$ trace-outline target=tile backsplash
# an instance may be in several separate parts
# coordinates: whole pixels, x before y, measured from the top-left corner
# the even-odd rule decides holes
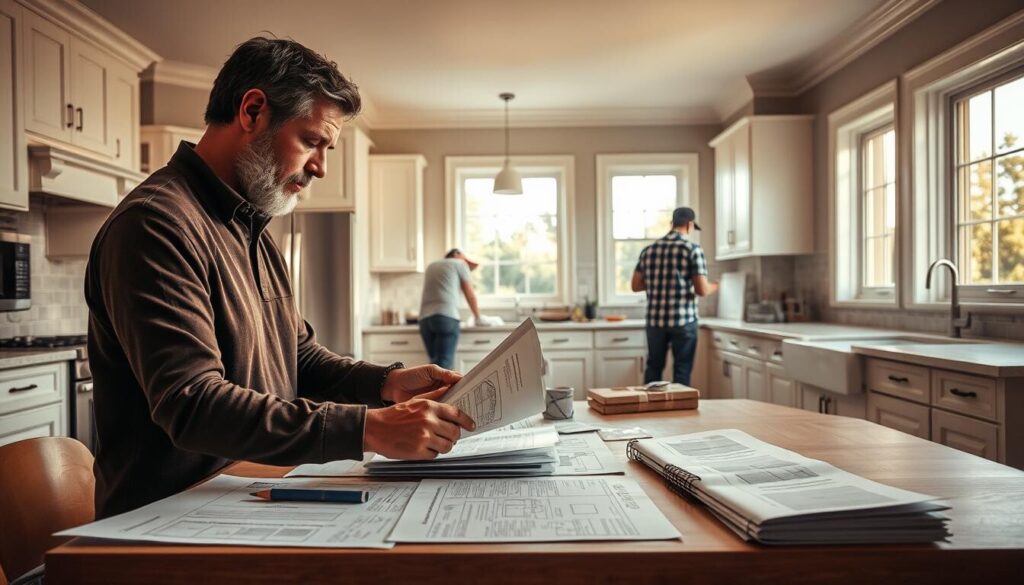
[[[31,235],[32,241],[30,261],[32,307],[27,311],[0,312],[0,337],[84,334],[87,330],[88,311],[83,292],[86,259],[60,260],[51,260],[46,257],[45,223],[41,205],[37,205],[34,198],[29,212],[0,212],[0,229]]]

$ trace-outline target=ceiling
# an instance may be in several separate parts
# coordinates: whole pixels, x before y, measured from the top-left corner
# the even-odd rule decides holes
[[[613,126],[634,124],[717,122],[751,98],[746,76],[801,65],[896,0],[309,0],[286,2],[273,0],[81,0],[84,4],[166,59],[218,68],[238,43],[261,32],[294,39],[332,58],[370,99],[367,115],[373,127],[443,127],[447,125],[492,125],[501,123],[500,91],[516,92],[511,108],[514,125],[558,123]]]

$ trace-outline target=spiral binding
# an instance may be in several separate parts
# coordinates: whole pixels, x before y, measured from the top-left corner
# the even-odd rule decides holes
[[[666,465],[661,469],[642,453],[637,447],[638,439],[632,439],[627,444],[627,458],[646,464],[654,469],[660,475],[665,478],[668,486],[671,490],[681,496],[694,499],[699,503],[704,504],[700,500],[693,486],[694,482],[702,480],[699,476],[674,465]]]

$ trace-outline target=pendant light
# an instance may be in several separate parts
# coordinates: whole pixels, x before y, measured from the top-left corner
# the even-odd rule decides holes
[[[509,156],[509,137],[508,104],[515,96],[513,93],[502,93],[498,95],[505,103],[505,157],[504,164],[500,172],[495,176],[493,192],[496,194],[509,195],[518,195],[523,193],[521,176],[510,163]]]

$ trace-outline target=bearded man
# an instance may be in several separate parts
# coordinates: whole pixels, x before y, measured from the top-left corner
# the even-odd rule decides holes
[[[383,366],[342,358],[317,343],[313,330],[297,312],[283,257],[265,229],[271,217],[292,212],[303,187],[326,175],[325,154],[337,142],[342,124],[361,108],[358,90],[331,61],[293,41],[259,37],[239,45],[216,77],[205,116],[208,128],[198,145],[182,143],[169,163],[133,190],[116,208],[99,231],[91,249],[85,285],[89,310],[89,352],[94,381],[96,425],[96,510],[98,519],[130,510],[185,489],[240,459],[279,465],[361,458],[366,450],[394,458],[426,459],[449,451],[463,429],[474,429],[474,422],[456,408],[435,401],[461,376],[433,365],[406,369],[399,363]]]

